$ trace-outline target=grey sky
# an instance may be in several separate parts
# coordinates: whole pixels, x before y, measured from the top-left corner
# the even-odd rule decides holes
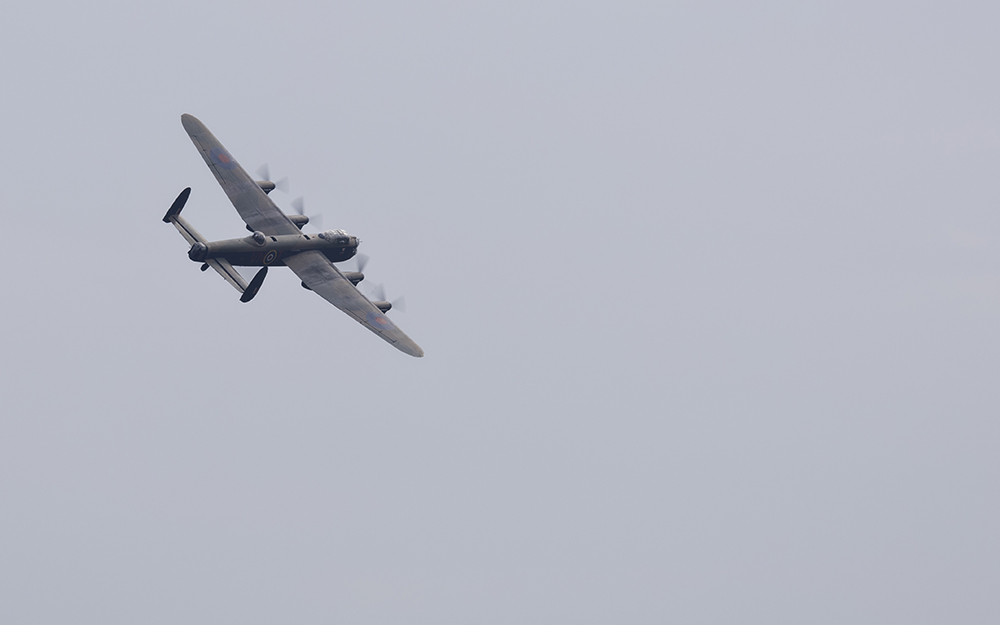
[[[7,7],[3,22],[3,133],[5,306],[0,314],[0,621],[12,623],[996,623],[1000,618],[998,319],[1000,315],[1000,112],[998,10],[985,3],[824,2],[606,3],[536,1],[491,3],[50,3]],[[304,194],[308,210],[362,238],[370,279],[407,298],[408,310],[390,314],[428,354],[419,360],[403,356],[277,269],[249,306],[217,274],[198,272],[177,232],[159,220],[181,188],[194,187],[185,216],[210,239],[241,236],[242,224],[179,124],[182,112],[198,115],[250,172],[263,162],[293,187],[278,205]]]

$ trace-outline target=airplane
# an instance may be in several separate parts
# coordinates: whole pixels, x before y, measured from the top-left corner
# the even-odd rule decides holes
[[[257,295],[270,266],[287,266],[300,278],[303,287],[313,291],[399,350],[414,357],[423,357],[424,351],[384,314],[393,306],[390,302],[369,300],[355,287],[365,276],[360,272],[342,272],[333,264],[356,256],[359,240],[343,230],[327,230],[311,236],[301,230],[310,219],[304,215],[285,215],[267,195],[276,185],[270,181],[254,181],[202,122],[192,115],[183,114],[182,124],[197,149],[245,223],[251,235],[241,238],[209,242],[180,214],[191,192],[190,186],[181,192],[162,220],[173,224],[191,247],[187,255],[193,261],[202,263],[201,271],[212,268],[241,293],[240,301],[247,303]],[[249,285],[233,266],[261,266]]]

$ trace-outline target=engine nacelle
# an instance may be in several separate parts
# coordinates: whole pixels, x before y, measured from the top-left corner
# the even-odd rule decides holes
[[[388,312],[392,308],[392,304],[387,301],[374,301],[371,303],[383,313]]]
[[[276,188],[275,183],[270,181],[256,181],[256,183],[267,195]]]
[[[344,277],[354,284],[355,286],[363,280],[364,280],[364,274],[360,272],[343,272]]]

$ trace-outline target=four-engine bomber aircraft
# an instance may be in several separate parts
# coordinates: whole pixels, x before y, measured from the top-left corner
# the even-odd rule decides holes
[[[200,120],[184,113],[181,123],[252,234],[244,238],[210,242],[204,239],[180,214],[190,194],[190,187],[183,190],[163,218],[163,222],[172,223],[191,246],[188,255],[191,260],[203,263],[202,271],[213,268],[241,293],[241,301],[248,302],[257,294],[270,266],[287,266],[300,278],[304,287],[312,290],[401,351],[416,357],[424,356],[422,349],[384,315],[392,305],[382,301],[372,302],[355,287],[365,277],[359,272],[342,272],[332,263],[348,260],[357,254],[358,239],[342,230],[328,230],[317,235],[304,234],[301,229],[309,220],[305,215],[285,215],[266,194],[275,188],[274,182],[253,180]],[[233,265],[262,267],[248,285]]]

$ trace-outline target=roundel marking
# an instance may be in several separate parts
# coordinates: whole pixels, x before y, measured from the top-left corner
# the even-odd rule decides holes
[[[278,253],[274,250],[270,250],[264,257],[263,261],[264,265],[268,265],[276,260]]]
[[[220,147],[211,148],[210,155],[211,159],[220,167],[227,170],[231,170],[236,168],[238,164],[227,151]]]
[[[387,330],[392,329],[394,326],[390,320],[382,314],[374,312],[369,312],[366,320],[376,328]]]

